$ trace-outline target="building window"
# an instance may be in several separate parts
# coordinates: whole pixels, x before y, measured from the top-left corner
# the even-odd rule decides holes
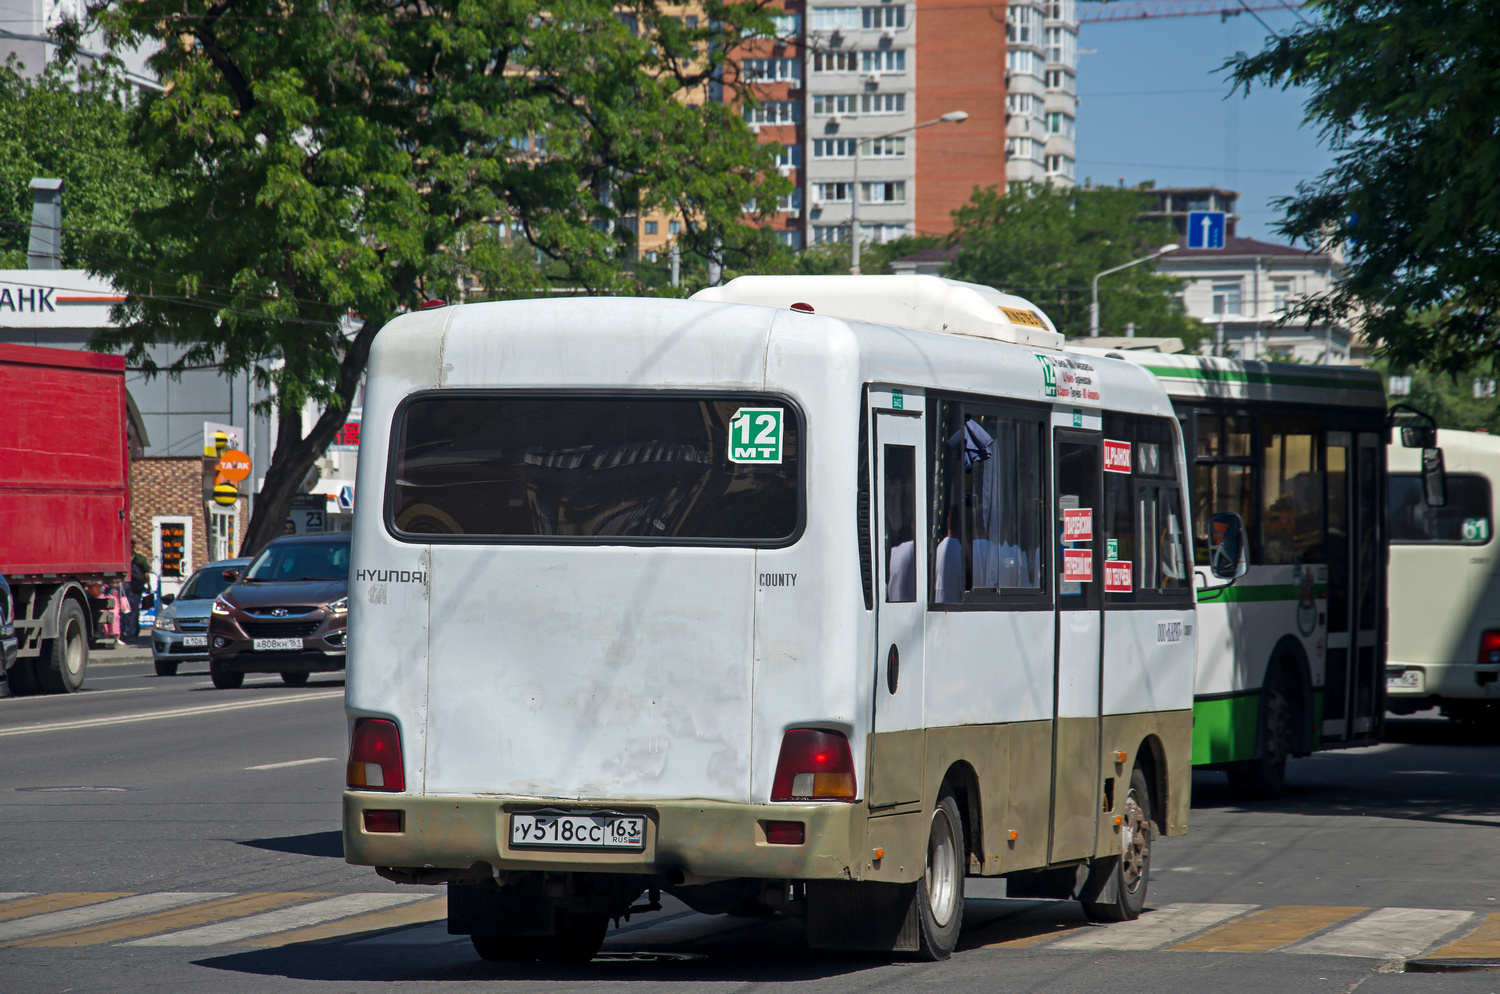
[[[1019,5],[1011,5],[1007,12],[1007,39],[1010,44],[1031,44],[1036,30],[1037,13],[1033,8]]]
[[[867,224],[861,223],[862,241],[867,242],[886,243],[905,236],[907,232],[906,226],[902,224]]]
[[[1029,160],[1039,163],[1043,162],[1043,144],[1029,137],[1007,137],[1006,152],[1008,159]]]
[[[1046,6],[1046,17],[1050,20],[1058,20],[1072,22],[1077,20],[1076,15],[1075,0],[1051,0]]]
[[[648,262],[655,263],[658,261],[659,253],[655,250],[648,250],[643,254]]]
[[[1293,293],[1293,282],[1289,280],[1276,280],[1272,282],[1273,308],[1277,311],[1283,311],[1287,308]]]
[[[784,13],[772,15],[774,36],[783,38],[801,35],[801,15],[794,13],[789,14]]]
[[[684,26],[689,30],[696,30],[698,27],[698,22],[699,20],[697,15],[686,15],[683,19]]]
[[[860,182],[860,197],[861,203],[869,204],[890,203],[904,203],[906,199],[905,181],[878,181],[874,182]]]
[[[794,230],[781,230],[776,233],[777,240],[784,246],[794,251],[799,251],[802,247],[802,235],[800,231]]]
[[[658,233],[658,226],[659,222],[654,220],[649,220],[645,222],[645,233],[649,235],[654,235]]]
[[[759,58],[742,60],[740,64],[742,79],[747,82],[767,82],[797,80],[801,78],[800,60],[791,58]]]
[[[1007,112],[1013,116],[1022,116],[1039,120],[1044,118],[1044,104],[1041,98],[1029,93],[1012,93],[1007,95]]]
[[[851,138],[837,138],[833,139],[813,139],[813,159],[837,159],[854,158],[856,140]]]
[[[813,69],[814,73],[853,72],[858,70],[858,53],[851,50],[838,50],[840,51],[814,52]]]
[[[812,227],[814,244],[841,243],[847,240],[847,231],[844,225],[816,225]]]
[[[1043,64],[1040,56],[1036,53],[1029,50],[1012,50],[1007,52],[1007,68],[1013,74],[1034,76],[1040,78],[1043,74]]]
[[[1070,179],[1074,177],[1075,160],[1069,156],[1059,155],[1047,155],[1045,159],[1046,163],[1046,170],[1049,175],[1059,175]]]
[[[1047,129],[1048,133],[1062,136],[1070,139],[1074,138],[1075,119],[1070,115],[1059,112],[1050,112],[1046,115]]]
[[[812,9],[812,28],[816,31],[838,32],[857,29],[860,23],[860,13],[858,8],[850,7],[823,7]]]
[[[1055,63],[1064,62],[1064,37],[1066,33],[1061,27],[1046,28],[1048,53],[1048,61]]]
[[[674,235],[680,234],[682,229],[682,225],[680,221],[676,220],[669,221],[669,234]]]
[[[863,148],[862,157],[869,158],[893,158],[905,156],[905,147],[906,137],[886,137],[862,142]]]
[[[861,112],[872,114],[894,114],[905,113],[905,93],[875,93],[875,94],[861,94]]]
[[[813,95],[813,114],[818,115],[850,114],[857,112],[857,95],[852,94]]]
[[[880,30],[888,28],[904,28],[906,24],[905,17],[905,7],[901,5],[884,5],[862,7],[862,28],[869,30]]]
[[[795,187],[791,193],[778,198],[778,210],[785,212],[790,211],[800,211],[802,207],[802,191],[801,187]]]
[[[776,156],[776,163],[779,168],[799,168],[802,164],[802,146],[798,144],[784,146]]]
[[[1047,90],[1055,90],[1071,94],[1076,92],[1076,79],[1072,73],[1062,69],[1050,69],[1045,71]]]
[[[1242,312],[1242,285],[1239,281],[1231,283],[1216,283],[1212,285],[1213,314],[1217,318],[1239,316]]]
[[[766,101],[756,105],[747,105],[742,109],[747,123],[758,125],[794,124],[801,120],[801,103],[797,101]]]
[[[845,203],[850,201],[850,192],[853,184],[847,182],[827,182],[815,184],[816,202],[821,203]]]
[[[905,72],[905,49],[882,49],[873,51],[866,51],[859,53],[861,58],[861,70],[865,72]]]

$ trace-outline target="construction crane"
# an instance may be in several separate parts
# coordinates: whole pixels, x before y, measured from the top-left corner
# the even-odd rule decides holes
[[[1079,24],[1109,22],[1153,18],[1214,15],[1226,18],[1248,12],[1298,9],[1303,4],[1286,0],[1113,0],[1086,0],[1077,4]]]

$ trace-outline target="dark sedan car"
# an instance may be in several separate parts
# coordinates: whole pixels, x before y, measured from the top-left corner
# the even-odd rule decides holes
[[[349,535],[283,537],[272,541],[213,603],[210,625],[210,674],[215,687],[227,689],[242,686],[245,673],[280,673],[287,685],[305,685],[310,673],[342,670],[345,666],[350,550]]]

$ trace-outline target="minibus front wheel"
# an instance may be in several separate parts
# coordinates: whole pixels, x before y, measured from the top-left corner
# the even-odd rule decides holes
[[[1132,772],[1120,824],[1121,854],[1094,861],[1080,897],[1085,916],[1093,922],[1115,922],[1137,919],[1144,907],[1149,880],[1153,828],[1150,819],[1151,804],[1146,777],[1142,769],[1137,766]]]

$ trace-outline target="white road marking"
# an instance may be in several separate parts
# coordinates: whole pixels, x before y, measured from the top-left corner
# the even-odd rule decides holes
[[[241,701],[81,720],[49,723],[0,730],[0,738],[43,732],[73,730],[215,713],[288,703],[323,700],[344,696],[344,689],[309,693],[293,694],[247,701]],[[134,688],[126,688],[119,691],[99,691],[95,693],[121,692]]]
[[[1047,949],[1083,949],[1146,950],[1180,939],[1225,920],[1254,910],[1258,905],[1177,903],[1144,913],[1139,919],[1078,931],[1065,938],[1046,944]]]
[[[273,770],[300,766],[325,762],[334,761],[333,757],[319,757],[254,766],[245,768],[246,770],[255,771]]]
[[[10,941],[48,934],[125,918],[169,910],[213,899],[234,896],[226,892],[158,892],[116,899],[75,908],[29,916],[0,924],[0,941]]]
[[[351,916],[380,910],[430,898],[431,894],[424,892],[417,894],[368,893],[347,894],[225,922],[135,940],[121,944],[127,946],[206,946],[235,942],[264,935],[320,924]]]
[[[1284,950],[1295,953],[1393,959],[1415,956],[1444,936],[1465,924],[1474,916],[1472,912],[1445,910],[1398,908],[1380,908],[1345,926]]]

